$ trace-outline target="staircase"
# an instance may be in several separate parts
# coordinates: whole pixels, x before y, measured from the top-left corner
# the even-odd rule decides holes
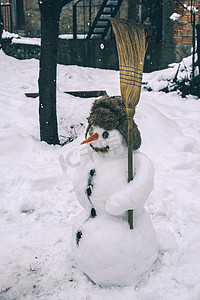
[[[86,39],[104,39],[109,29],[110,25],[109,17],[115,17],[119,9],[121,4],[122,4],[123,0],[104,0],[95,18],[87,36]]]

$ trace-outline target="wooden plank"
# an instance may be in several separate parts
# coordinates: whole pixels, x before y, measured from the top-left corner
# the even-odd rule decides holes
[[[72,95],[76,97],[84,98],[97,97],[105,95],[107,95],[106,91],[104,90],[100,90],[102,91],[67,91],[63,92],[71,95]]]
[[[28,97],[35,98],[39,96],[39,93],[25,93],[26,97]]]
[[[76,97],[85,98],[97,97],[105,95],[107,95],[106,91],[105,90],[102,90],[98,91],[65,91],[63,92],[71,95],[72,95]],[[37,98],[39,95],[39,93],[25,93],[26,97]]]

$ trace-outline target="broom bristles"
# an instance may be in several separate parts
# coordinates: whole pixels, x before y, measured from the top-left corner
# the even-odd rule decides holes
[[[126,107],[127,117],[133,117],[135,111],[135,107],[139,101],[140,97],[142,81],[143,68],[146,49],[146,38],[144,29],[138,24],[134,22],[122,20],[123,19],[110,18],[113,29],[115,35],[118,53],[119,62],[120,78],[120,87],[122,99]]]

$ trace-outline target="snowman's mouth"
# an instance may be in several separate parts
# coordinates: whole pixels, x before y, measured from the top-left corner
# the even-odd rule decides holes
[[[104,147],[100,148],[98,147],[94,147],[91,143],[90,146],[94,151],[103,153],[107,153],[109,150],[109,146]]]

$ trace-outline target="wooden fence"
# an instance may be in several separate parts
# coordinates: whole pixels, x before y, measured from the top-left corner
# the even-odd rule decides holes
[[[1,3],[1,10],[3,21],[3,25],[5,30],[11,32],[12,32],[12,20],[11,7],[11,3],[9,2],[7,3]]]

